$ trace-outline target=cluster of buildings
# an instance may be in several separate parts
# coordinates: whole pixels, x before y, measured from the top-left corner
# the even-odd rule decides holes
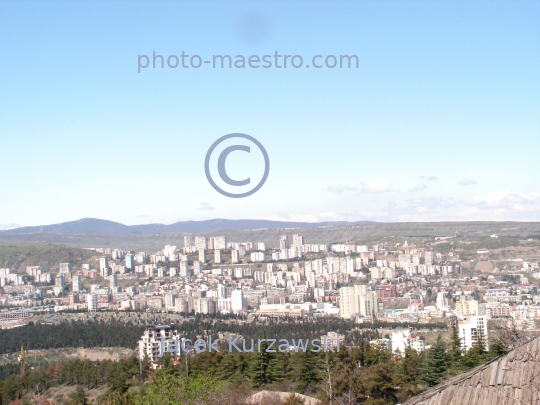
[[[413,245],[380,243],[371,246],[355,244],[305,244],[302,235],[282,235],[274,248],[268,248],[264,242],[230,242],[224,237],[185,236],[183,248],[167,244],[161,251],[152,254],[114,249],[92,248],[97,257],[94,263],[83,264],[80,269],[72,269],[69,263],[59,263],[58,272],[44,271],[38,266],[28,266],[23,273],[0,268],[0,306],[14,308],[35,307],[36,303],[53,305],[56,311],[69,310],[99,311],[103,310],[154,311],[209,314],[252,314],[271,317],[337,316],[358,322],[427,323],[435,321],[445,321],[458,326],[466,348],[472,347],[480,336],[488,336],[488,321],[498,319],[525,329],[534,329],[540,314],[540,301],[535,284],[529,281],[538,271],[538,263],[523,262],[522,273],[472,277],[463,274],[463,263],[455,252],[443,254],[434,251],[430,245],[420,248]],[[401,342],[420,347],[419,338],[401,331]],[[392,347],[402,350],[403,345],[396,335]]]

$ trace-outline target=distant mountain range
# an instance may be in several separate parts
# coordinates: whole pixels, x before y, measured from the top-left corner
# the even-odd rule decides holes
[[[79,220],[55,224],[39,226],[23,227],[0,231],[0,235],[14,235],[43,233],[48,234],[97,234],[114,236],[143,235],[170,233],[186,233],[209,232],[240,230],[294,228],[299,229],[338,226],[375,224],[376,222],[370,221],[348,222],[319,222],[315,223],[260,220],[239,220],[215,219],[200,221],[182,221],[170,225],[158,224],[134,225],[129,226],[116,222],[91,218],[84,218]]]

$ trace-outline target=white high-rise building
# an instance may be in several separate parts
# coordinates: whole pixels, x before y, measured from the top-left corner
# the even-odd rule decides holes
[[[343,287],[339,289],[340,297],[340,317],[347,319],[357,316],[361,316],[370,319],[377,318],[378,308],[376,294],[369,289],[369,286],[365,285],[354,285],[352,286]]]
[[[218,249],[222,250],[226,249],[226,237],[224,236],[213,237],[213,249]]]
[[[101,257],[100,260],[100,271],[104,271],[102,270],[108,267],[108,261],[107,257]]]
[[[280,247],[279,245],[280,250],[288,249],[288,239],[287,235],[282,235],[280,238]]]
[[[198,251],[199,255],[199,261],[203,262],[204,263],[206,262],[205,255],[205,249],[201,249],[201,247]]]
[[[247,309],[247,301],[245,298],[241,289],[235,289],[234,291],[233,289],[231,296],[232,310],[235,312],[239,312]]]
[[[134,269],[135,263],[134,254],[129,253],[129,254],[126,255],[125,260],[125,265],[127,269],[132,270]]]
[[[98,302],[97,295],[95,294],[88,294],[87,297],[88,312],[96,312],[98,309]]]
[[[188,272],[188,262],[186,261],[181,261],[180,263],[180,267],[179,271],[180,273],[180,277],[187,277],[189,273]]]
[[[81,276],[77,275],[74,275],[72,278],[72,291],[75,293],[77,293],[81,291]]]
[[[425,261],[424,259],[426,265],[433,265],[435,256],[434,257],[434,253],[431,251],[425,251],[424,256]]]
[[[459,331],[459,336],[461,340],[462,348],[465,350],[469,350],[478,343],[479,339],[482,338],[485,350],[489,349],[488,339],[487,316],[466,316],[464,321],[459,321],[458,325]]]
[[[194,269],[194,274],[195,276],[200,274],[202,271],[202,262],[200,261],[194,261],[193,265]]]
[[[439,309],[443,308],[448,307],[448,300],[446,297],[446,292],[444,291],[442,291],[437,293],[436,304],[437,308]]]
[[[110,288],[111,290],[117,287],[118,285],[117,278],[117,274],[112,274],[110,277]]]
[[[187,248],[193,246],[191,245],[192,241],[190,236],[184,236],[184,248]]]
[[[70,263],[60,263],[60,268],[59,272],[62,273],[69,273],[71,272]]]
[[[174,294],[170,293],[166,293],[168,294],[165,294],[165,305],[166,309],[170,309],[175,307],[175,302],[176,298]]]
[[[235,264],[239,262],[238,252],[239,251],[234,249],[232,250],[231,251],[231,263]]]
[[[217,295],[219,299],[226,298],[227,298],[227,292],[226,288],[223,284],[219,283],[217,286]]]
[[[198,236],[196,236],[195,239],[195,247],[200,250],[201,249],[206,249],[207,247],[206,237]]]
[[[62,295],[64,291],[65,285],[65,279],[63,274],[61,273],[60,273],[56,276],[55,281],[55,286],[54,291],[55,295]]]
[[[292,246],[300,246],[304,245],[304,240],[303,236],[302,236],[298,234],[293,234],[293,237]]]
[[[214,251],[214,262],[217,264],[221,264],[221,250],[217,249],[215,250]]]

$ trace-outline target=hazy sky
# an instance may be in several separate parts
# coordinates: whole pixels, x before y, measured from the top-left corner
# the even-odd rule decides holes
[[[310,221],[327,220],[428,221],[441,220],[540,220],[540,1],[496,1],[210,2],[67,2],[12,2],[0,1],[0,227],[46,224],[94,216],[128,224],[214,218],[255,218]],[[235,131],[255,136],[267,149],[272,167],[267,183],[253,197],[232,200],[215,192],[204,175],[204,157],[211,144],[221,136]],[[155,52],[162,55],[197,54],[209,60],[213,54],[249,55],[298,54],[307,62],[315,55],[357,54],[359,69],[274,69],[150,68],[137,72],[138,55]],[[240,180],[257,171],[255,156],[235,151],[229,158],[230,171]]]

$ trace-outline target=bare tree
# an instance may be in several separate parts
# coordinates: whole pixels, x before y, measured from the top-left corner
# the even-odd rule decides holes
[[[323,389],[325,392],[329,400],[329,404],[332,405],[333,403],[333,393],[332,374],[332,370],[331,363],[328,356],[328,352],[326,350],[325,355],[325,357],[323,361],[325,374],[326,374],[325,379],[325,385],[323,385]]]
[[[351,405],[355,404],[357,400],[357,396],[351,388],[349,388],[340,398],[336,399],[338,405]]]

